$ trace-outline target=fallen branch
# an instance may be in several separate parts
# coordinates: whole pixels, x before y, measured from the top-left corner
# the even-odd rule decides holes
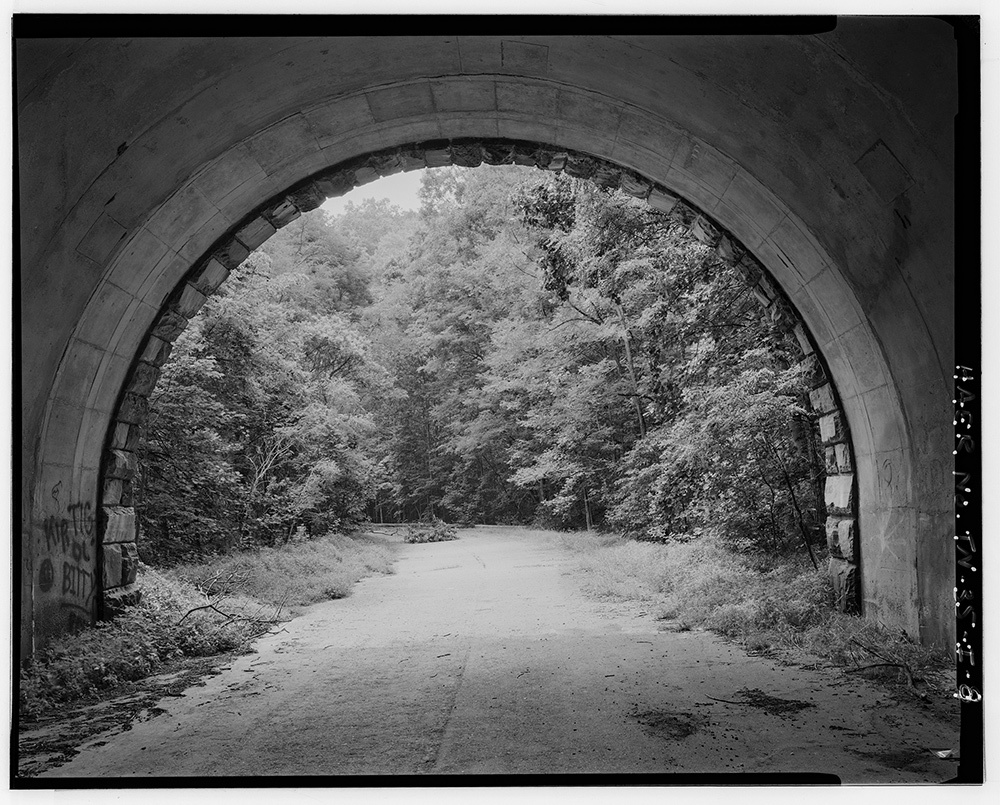
[[[706,694],[706,698],[708,698],[714,701],[719,702],[727,703],[737,705],[750,705],[753,703],[744,701],[742,702],[735,701],[712,697]]]

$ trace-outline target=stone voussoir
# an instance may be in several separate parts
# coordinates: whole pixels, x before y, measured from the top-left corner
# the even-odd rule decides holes
[[[268,220],[261,216],[256,216],[237,230],[236,237],[248,250],[252,251],[257,248],[275,233],[276,229]]]
[[[846,437],[843,421],[843,417],[839,411],[835,410],[819,418],[820,433],[821,439],[824,445],[828,445],[844,441]]]
[[[194,317],[204,305],[208,297],[190,283],[183,282],[171,295],[167,303],[168,308],[188,320]]]
[[[103,470],[105,478],[131,480],[137,471],[138,462],[136,453],[130,451],[115,449],[106,450]]]
[[[478,141],[471,142],[465,141],[453,141],[450,150],[452,164],[461,167],[469,168],[476,167],[482,164],[483,158],[482,149]]]
[[[137,537],[137,520],[134,508],[129,507],[104,505],[101,510],[101,540],[103,544],[134,543]]]
[[[291,200],[286,197],[284,197],[264,209],[262,213],[263,217],[277,230],[285,226],[300,217],[301,213]]]
[[[175,341],[186,328],[189,320],[176,311],[169,309],[165,309],[160,314],[150,331],[150,335],[165,341],[171,342]]]
[[[833,446],[835,457],[837,471],[841,473],[846,473],[853,472],[853,461],[849,444],[844,441]]]
[[[127,586],[134,584],[137,577],[139,558],[136,544],[133,542],[120,544],[121,554],[121,581],[122,585]]]
[[[173,347],[172,343],[151,335],[147,339],[140,352],[140,361],[156,366],[162,366],[169,357]]]
[[[111,430],[110,448],[115,449],[134,451],[136,450],[141,439],[142,433],[142,426],[116,421]]]
[[[597,168],[597,162],[593,159],[584,155],[573,153],[572,152],[568,155],[564,170],[569,175],[578,178],[587,179],[593,176]]]
[[[116,415],[117,421],[133,424],[144,424],[147,418],[149,405],[148,401],[145,397],[134,394],[126,393],[123,398]]]
[[[720,259],[730,264],[734,265],[739,262],[744,253],[742,249],[736,241],[726,234],[722,234],[716,248],[716,253]]]
[[[838,407],[835,400],[832,386],[829,384],[825,384],[813,389],[809,393],[810,403],[813,410],[818,413],[823,414],[838,411]]]
[[[226,240],[215,249],[213,256],[228,270],[232,271],[245,261],[250,254],[250,250],[236,238],[233,237]],[[214,291],[214,288],[203,292],[210,293]]]
[[[721,231],[703,215],[699,215],[692,225],[690,232],[698,241],[707,246],[714,248],[720,241],[722,237]]]
[[[287,196],[302,213],[314,210],[323,204],[326,198],[314,181],[310,180],[288,192]]]
[[[314,177],[315,184],[319,192],[326,198],[339,197],[351,191],[355,186],[354,170],[342,165]]]
[[[680,202],[679,198],[662,188],[653,186],[646,197],[647,204],[653,209],[664,214],[670,214],[675,210]]]
[[[126,392],[144,397],[148,397],[152,392],[160,376],[160,368],[156,365],[145,363],[140,361],[133,369],[125,388]]]
[[[213,256],[198,265],[188,281],[194,287],[207,296],[213,294],[229,276],[231,269],[221,260]],[[234,239],[235,244],[240,242]]]
[[[440,167],[444,167],[452,164],[450,146],[449,140],[437,140],[429,142],[424,145],[424,158],[428,168]]]
[[[108,590],[123,586],[122,553],[122,544],[104,544],[102,548],[102,579],[104,589]]]
[[[824,491],[825,503],[829,514],[831,510],[849,515],[853,513],[854,495],[854,474],[843,474],[841,475],[831,475],[826,477]]]

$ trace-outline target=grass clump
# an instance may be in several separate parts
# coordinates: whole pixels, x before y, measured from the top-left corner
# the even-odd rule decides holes
[[[321,601],[346,597],[357,581],[371,575],[392,573],[393,553],[389,542],[371,534],[346,535],[329,533],[319,538],[279,547],[266,547],[222,556],[196,563],[176,565],[173,572],[192,583],[208,595],[239,593],[272,605],[304,606]]]
[[[405,543],[426,543],[448,541],[458,539],[456,526],[449,525],[439,519],[435,519],[429,523],[423,523],[415,526],[409,525],[405,528],[403,539]]]
[[[704,628],[740,642],[750,652],[781,654],[789,658],[804,652],[868,677],[944,691],[950,688],[951,658],[942,650],[917,644],[902,632],[894,632],[878,622],[841,613],[834,606],[832,586],[825,569],[816,570],[804,558],[786,557],[766,564],[736,556],[707,539],[682,543],[639,542],[612,535],[576,534],[562,538],[578,555],[585,593],[607,600],[640,601],[654,607],[659,619],[675,622],[678,629]]]

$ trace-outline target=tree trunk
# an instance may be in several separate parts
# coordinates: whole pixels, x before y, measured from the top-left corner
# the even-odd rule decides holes
[[[628,376],[631,388],[633,405],[635,409],[638,423],[640,438],[644,438],[646,434],[646,426],[640,400],[628,329],[623,308],[619,302],[614,304],[619,317],[623,330],[622,338],[625,351]]]

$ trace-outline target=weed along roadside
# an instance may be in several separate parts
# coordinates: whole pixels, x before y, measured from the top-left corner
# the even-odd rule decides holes
[[[932,752],[952,748],[953,728],[917,698],[843,673],[825,663],[785,663],[743,649],[695,626],[691,631],[664,630],[648,600],[595,597],[578,553],[566,546],[577,535],[513,527],[479,526],[459,531],[458,539],[400,545],[395,574],[372,576],[342,600],[320,602],[257,640],[254,652],[233,658],[217,674],[137,707],[127,728],[106,729],[36,768],[40,780],[173,778],[303,776],[325,785],[348,785],[353,775],[725,773],[835,774],[844,782],[938,782],[948,778],[954,764]],[[41,730],[30,737],[41,744]]]
[[[265,547],[160,569],[142,565],[138,571],[143,593],[138,605],[127,608],[113,620],[51,642],[20,674],[19,711],[25,728],[67,706],[128,692],[149,675],[176,669],[195,659],[238,654],[249,650],[255,639],[292,618],[302,607],[324,600],[345,598],[358,581],[372,575],[392,573],[396,540],[377,534],[360,532],[350,536],[334,534],[277,547]]]

